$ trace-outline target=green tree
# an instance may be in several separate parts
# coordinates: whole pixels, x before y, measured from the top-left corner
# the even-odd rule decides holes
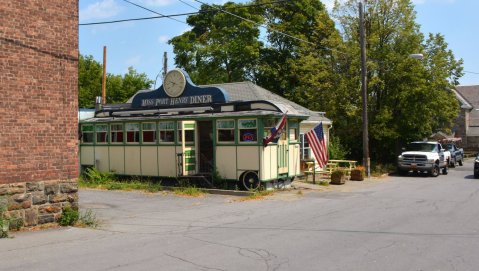
[[[124,103],[139,90],[150,88],[153,81],[147,78],[147,75],[143,73],[138,73],[133,67],[129,67],[127,73],[123,75],[116,75],[108,73],[106,81],[107,103]],[[101,96],[102,76],[102,65],[91,56],[84,56],[80,54],[79,61],[79,108],[91,108],[95,106],[95,96]]]
[[[448,130],[457,113],[457,102],[450,91],[457,83],[457,79],[461,76],[461,59],[457,62],[440,35],[432,35],[426,41],[415,20],[416,13],[410,0],[370,0],[365,6],[365,27],[367,35],[368,73],[368,105],[370,148],[372,160],[391,161],[400,144],[408,141],[422,139],[438,129]],[[340,24],[348,55],[357,56],[354,60],[341,63],[344,69],[350,96],[356,97],[344,106],[356,109],[353,116],[361,120],[360,77],[358,22],[357,1],[350,0],[342,3],[336,2],[334,13]],[[359,140],[362,136],[361,121],[348,119],[335,123],[335,128],[357,157],[361,157],[362,145]],[[413,53],[424,53],[426,57],[424,61],[419,61],[408,56]],[[331,113],[339,118],[341,110]]]
[[[80,54],[79,59],[79,76],[78,80],[79,88],[79,108],[89,108],[94,107],[95,101],[95,96],[101,96],[102,74],[102,65],[98,62],[93,59],[93,56],[84,56]]]
[[[262,18],[246,8],[240,8],[244,5],[229,2],[221,6],[215,5],[211,7],[203,4],[199,14],[188,17],[187,22],[192,29],[170,40],[169,44],[173,44],[176,65],[188,71],[194,82],[200,84],[243,81],[251,78],[251,73],[259,56],[259,51],[262,45],[258,38],[260,33],[258,26],[255,22],[260,22]],[[242,19],[221,11],[222,10],[234,10],[234,14],[248,19],[248,21]]]

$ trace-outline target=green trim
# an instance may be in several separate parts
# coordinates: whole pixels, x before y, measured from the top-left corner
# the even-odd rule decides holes
[[[185,163],[191,164],[196,162],[196,158],[194,157],[187,157],[189,158],[185,158]]]
[[[213,136],[212,140],[213,156],[213,162],[212,160],[213,168],[213,173],[216,172],[218,172],[218,168],[216,162],[217,142],[216,144],[217,138],[217,132],[216,127],[217,129],[216,120],[211,119],[212,125],[212,132]]]
[[[188,171],[195,171],[196,169],[196,165],[194,164],[188,164],[190,165],[185,165],[185,170]]]

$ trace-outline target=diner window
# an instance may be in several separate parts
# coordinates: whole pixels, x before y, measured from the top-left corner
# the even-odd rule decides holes
[[[123,124],[112,124],[110,127],[111,142],[114,143],[123,143]]]
[[[289,140],[292,141],[297,141],[297,129],[295,128],[290,128],[289,131]]]
[[[107,125],[101,124],[103,125],[97,125],[95,126],[96,136],[96,142],[99,143],[107,143],[108,141],[108,125]]]
[[[217,126],[218,142],[234,142],[235,140],[235,124],[234,120],[218,120],[217,122]]]
[[[175,138],[174,137],[175,132],[174,129],[174,122],[160,122],[159,125],[159,136],[160,134],[159,141],[161,142],[165,142],[163,143],[170,142],[174,142]]]
[[[304,134],[300,134],[300,141],[301,145],[300,150],[301,159],[311,159],[311,149],[307,140],[307,139]]]
[[[143,143],[155,143],[156,141],[156,123],[143,123],[142,126],[142,139]]]
[[[84,143],[93,143],[94,133],[94,126],[92,125],[82,125],[81,128],[81,142]]]
[[[271,119],[273,118],[269,119],[265,119],[264,122],[264,136],[262,137],[266,137],[270,135],[271,135],[271,131],[274,126],[275,128],[276,122],[275,124],[275,119]]]
[[[185,124],[185,142],[188,143],[194,143],[194,129],[195,125],[192,123],[188,124]],[[181,142],[182,142],[182,126],[181,122],[178,122],[178,141]]]
[[[257,123],[256,119],[245,119],[243,120],[239,120],[238,123],[240,142],[257,142]]]
[[[138,143],[139,141],[140,133],[139,124],[137,123],[128,123],[127,122],[126,127],[127,143]]]

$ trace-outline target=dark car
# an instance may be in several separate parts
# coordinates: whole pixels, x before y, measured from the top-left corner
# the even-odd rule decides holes
[[[475,158],[474,165],[474,178],[479,178],[479,153],[478,153]]]

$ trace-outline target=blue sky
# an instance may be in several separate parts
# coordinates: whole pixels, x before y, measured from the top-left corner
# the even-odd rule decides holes
[[[174,68],[174,57],[171,46],[167,44],[168,40],[188,30],[189,26],[185,23],[186,17],[176,17],[176,20],[166,19],[160,19],[91,26],[81,26],[79,31],[80,51],[83,55],[92,55],[97,60],[102,62],[103,46],[107,46],[107,71],[116,74],[122,74],[126,72],[129,66],[133,66],[138,72],[146,73],[150,79],[154,80],[161,71],[162,65],[163,52],[167,52],[169,69]],[[456,57],[464,60],[465,75],[460,80],[461,85],[479,85],[479,1],[473,0],[414,0],[417,17],[416,21],[421,25],[421,31],[425,34],[430,32],[443,34]],[[84,23],[142,17],[158,16],[148,11],[141,9],[122,0],[79,0],[80,23]],[[200,4],[194,0],[127,0],[165,15],[192,12],[198,11],[194,7],[199,8]],[[215,3],[220,4],[226,1],[218,0],[199,0],[210,4]],[[333,0],[322,1],[330,8]],[[239,0],[238,2],[247,2],[244,0]],[[158,80],[157,85],[162,84]]]

